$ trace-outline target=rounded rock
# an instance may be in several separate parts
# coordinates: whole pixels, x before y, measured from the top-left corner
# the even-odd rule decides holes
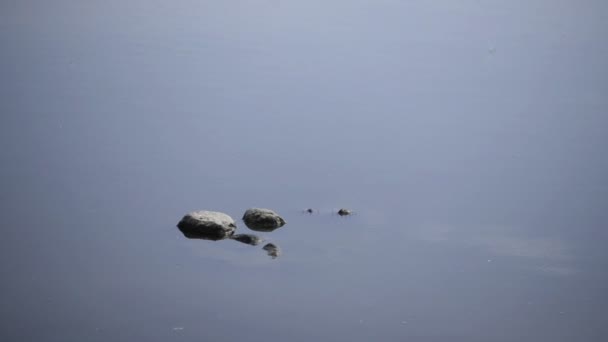
[[[220,212],[208,211],[203,210],[201,211],[196,211],[185,215],[180,221],[177,226],[184,235],[188,238],[193,238],[209,240],[220,240],[231,236],[236,229],[235,221],[228,215]]]
[[[352,211],[348,209],[343,208],[338,211],[338,215],[343,216],[347,216],[352,214]]]
[[[281,227],[286,224],[286,221],[274,211],[267,209],[255,208],[251,208],[244,213],[243,220],[247,227],[251,229],[256,231],[260,231],[269,232]]]

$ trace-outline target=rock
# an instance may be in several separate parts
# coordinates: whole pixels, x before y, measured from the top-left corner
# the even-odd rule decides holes
[[[264,240],[255,235],[249,234],[235,234],[237,235],[232,235],[230,238],[237,241],[247,244],[255,246],[259,244]]]
[[[351,210],[342,208],[338,211],[338,215],[343,216],[345,216],[352,215],[352,211]]]
[[[209,240],[220,240],[231,236],[236,229],[236,225],[233,219],[226,214],[220,212],[206,211],[195,211],[184,216],[177,225],[181,232],[188,238],[193,238]]]
[[[281,253],[279,247],[271,243],[267,243],[263,248],[267,253],[273,259],[277,258],[280,254]]]
[[[255,208],[251,208],[244,213],[243,220],[245,222],[246,226],[255,231],[260,231],[269,232],[281,227],[286,224],[285,220],[272,210],[266,209]]]

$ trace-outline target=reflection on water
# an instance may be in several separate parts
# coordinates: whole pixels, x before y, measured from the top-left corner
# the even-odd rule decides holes
[[[223,240],[231,237],[231,235],[226,233],[223,231],[211,231],[213,230],[202,231],[198,229],[192,229],[192,226],[185,225],[181,224],[178,224],[178,228],[183,234],[186,238],[193,239],[198,239],[216,241]]]
[[[231,239],[247,244],[255,246],[263,242],[263,239],[255,235],[249,234],[235,234],[230,237]]]
[[[0,3],[0,215],[3,221],[0,243],[0,341],[268,341],[466,341],[537,342],[608,341],[606,320],[608,276],[608,160],[607,1],[474,1],[379,0],[371,1],[270,1],[19,0]],[[280,229],[240,226],[235,234],[211,235],[175,228],[175,219],[191,208],[217,208],[237,218],[253,205],[271,208],[284,215],[288,225]],[[356,210],[356,215],[339,216],[339,208]]]
[[[185,219],[188,218],[188,215],[176,225],[186,238],[191,239],[196,239],[216,241],[224,240],[228,239],[237,241],[247,245],[256,246],[265,240],[257,235],[249,234],[235,234],[235,230],[226,231],[220,228],[216,229],[210,229],[209,227],[203,228],[194,224],[189,224],[185,223]],[[269,243],[262,247],[272,259],[276,259],[281,254],[279,247],[272,243]],[[280,227],[274,227],[273,229],[269,229],[269,224],[263,222],[258,226],[261,227],[260,231],[271,232]],[[256,224],[249,222],[248,227],[253,230],[256,230]]]
[[[279,248],[279,247],[272,243],[267,243],[263,248],[272,259],[274,259],[278,257],[279,256],[281,252]]]

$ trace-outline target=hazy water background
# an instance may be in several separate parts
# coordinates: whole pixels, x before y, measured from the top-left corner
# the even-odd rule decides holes
[[[608,277],[607,227],[608,211],[608,46],[606,37],[608,5],[605,1],[151,1],[2,1],[0,5],[0,168],[2,235],[0,242],[0,339],[7,341],[372,341],[603,341],[607,339]],[[230,241],[187,241],[174,226],[184,213],[197,209],[219,210],[238,218],[253,205],[275,209],[289,221],[283,229],[261,236],[281,247],[283,254],[273,261],[261,249]],[[340,207],[353,208],[358,214],[344,219],[330,213]],[[320,211],[311,217],[300,212],[309,206]],[[239,232],[249,231],[239,220]]]

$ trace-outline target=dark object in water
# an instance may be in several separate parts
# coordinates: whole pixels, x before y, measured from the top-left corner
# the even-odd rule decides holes
[[[343,216],[353,215],[352,214],[353,212],[351,210],[342,208],[338,211],[338,215]]]
[[[230,237],[236,229],[236,226],[234,220],[226,214],[220,212],[206,211],[195,211],[184,216],[177,225],[179,229],[184,235],[185,237],[193,239],[220,240]]]
[[[229,237],[232,239],[240,242],[243,243],[255,246],[259,244],[264,240],[255,235],[249,234],[236,234]]]
[[[279,247],[271,243],[267,243],[263,248],[272,259],[276,259],[280,254],[281,253]]]
[[[255,208],[251,208],[244,213],[243,220],[247,227],[255,231],[270,232],[285,225],[286,221],[275,212],[271,210],[267,209]]]
[[[300,211],[302,212],[300,213],[308,215],[318,214],[320,212],[316,209],[312,208],[307,208]]]

